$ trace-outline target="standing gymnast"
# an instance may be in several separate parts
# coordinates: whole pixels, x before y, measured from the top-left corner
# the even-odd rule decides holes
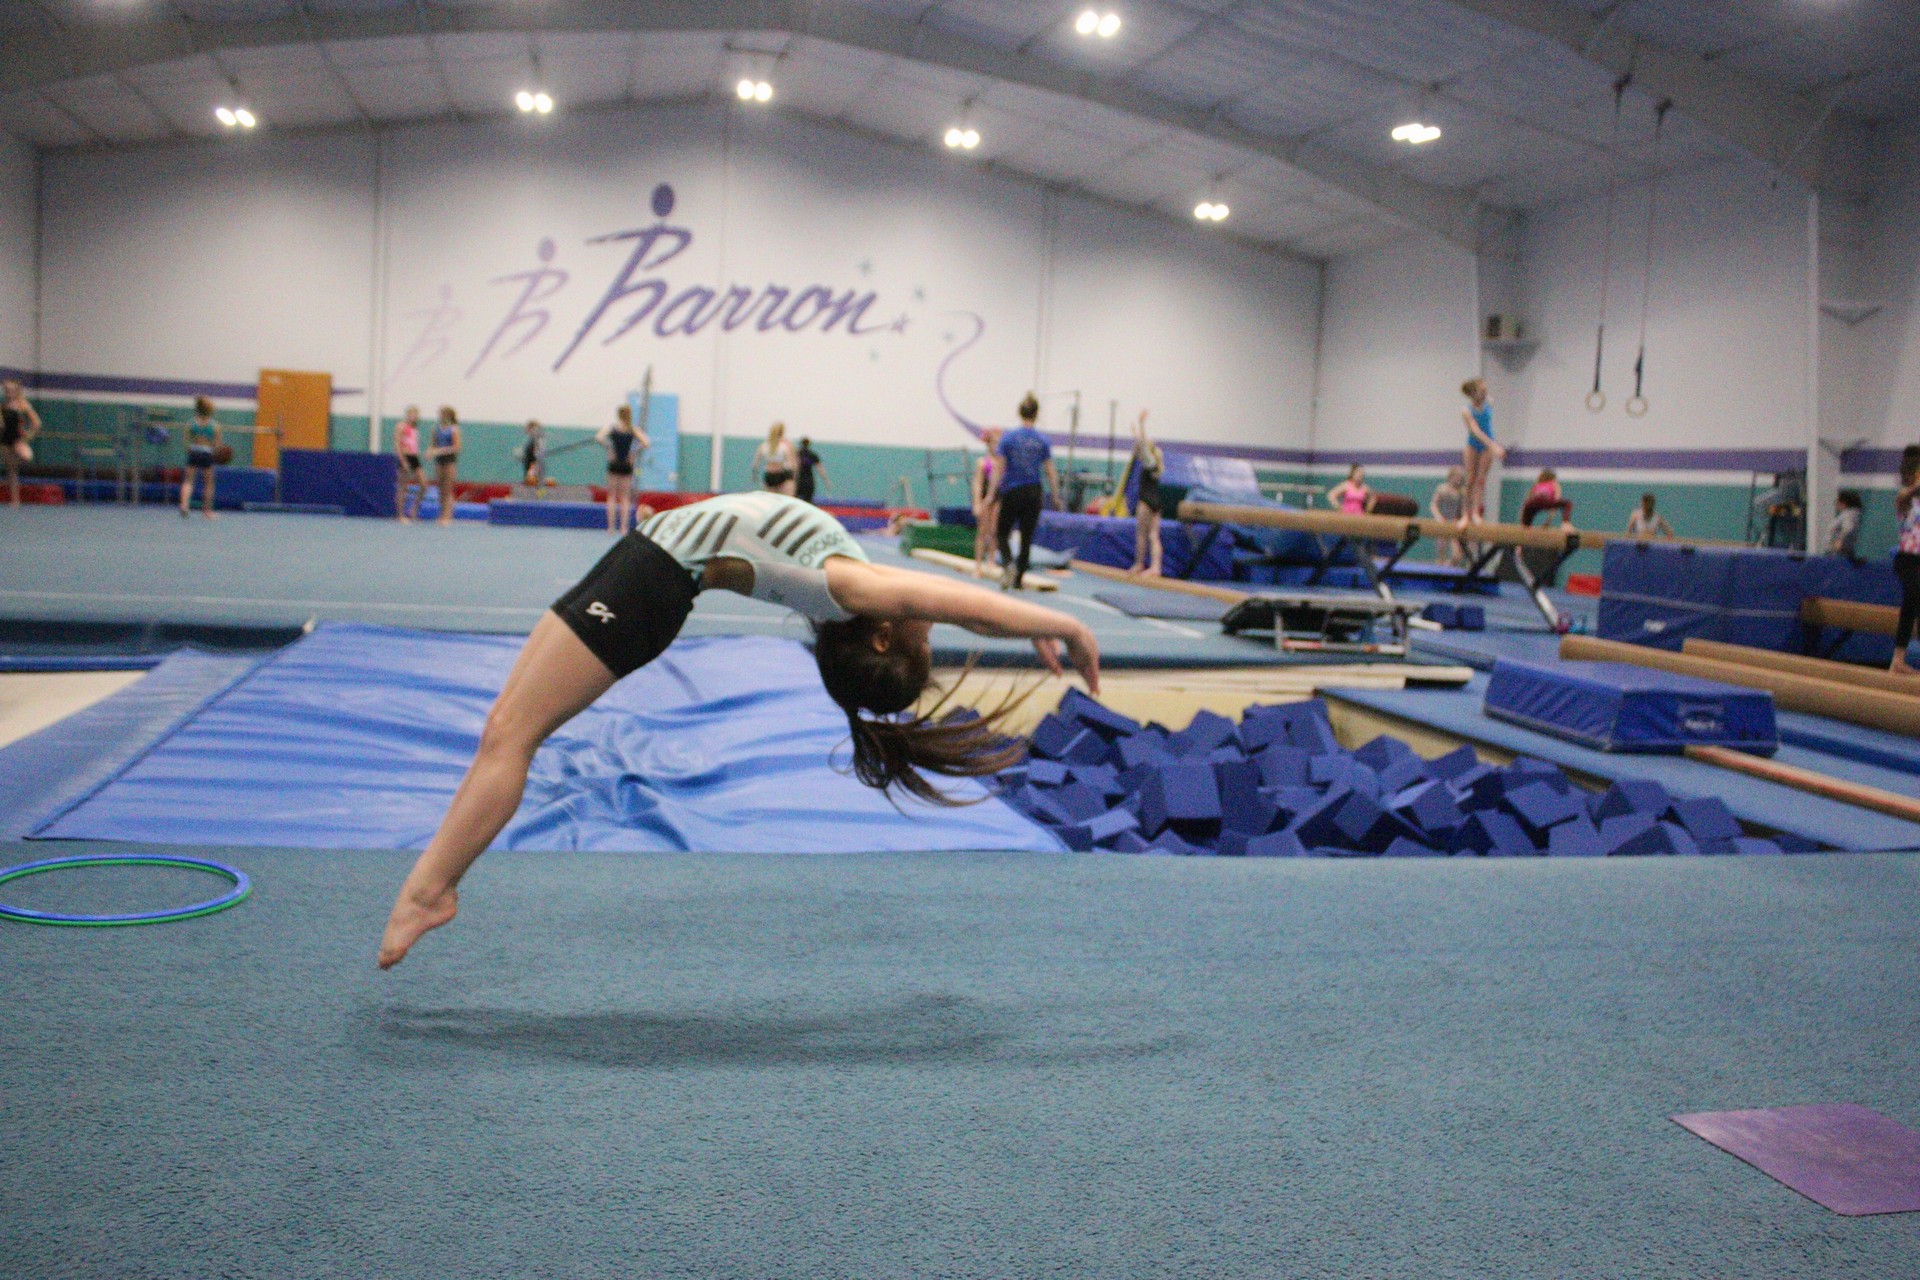
[[[529,420],[525,427],[525,433],[519,457],[524,484],[530,487],[538,487],[542,479],[546,451],[544,430],[539,420]]]
[[[1029,392],[1018,407],[1021,425],[1003,435],[998,450],[1000,465],[994,478],[994,499],[998,506],[996,524],[998,548],[1003,566],[1002,589],[1020,590],[1030,562],[1031,550],[1042,512],[1043,478],[1046,498],[1056,509],[1059,505],[1059,481],[1049,444],[1035,427],[1040,407],[1035,396]],[[1017,527],[1022,541],[1016,558],[1011,545],[1011,535]]]
[[[206,395],[197,395],[194,401],[195,418],[187,428],[187,462],[183,473],[179,502],[179,513],[183,518],[189,516],[195,477],[199,476],[203,482],[203,513],[206,519],[214,519],[214,473],[220,441],[220,429],[214,417],[214,405]]]
[[[461,445],[461,432],[455,410],[449,406],[442,406],[432,438],[432,456],[435,463],[435,478],[439,499],[438,524],[451,525],[454,519],[455,509],[454,491],[457,477],[457,462]]]
[[[1462,384],[1461,391],[1470,403],[1461,415],[1468,434],[1462,456],[1466,480],[1459,525],[1463,530],[1469,523],[1485,520],[1485,492],[1493,461],[1505,458],[1506,450],[1494,437],[1489,392],[1485,379],[1476,377]]]
[[[424,497],[426,483],[421,461],[419,408],[409,404],[395,429],[394,446],[398,464],[396,475],[396,509],[399,522],[410,523],[417,514]]]
[[[1894,507],[1901,522],[1893,565],[1902,596],[1894,638],[1894,646],[1890,670],[1898,674],[1911,675],[1917,673],[1907,660],[1908,647],[1920,626],[1920,445],[1909,445],[1903,450]]]
[[[1162,577],[1163,549],[1161,522],[1163,502],[1160,483],[1164,467],[1164,456],[1158,445],[1148,435],[1146,429],[1147,410],[1142,409],[1134,425],[1134,461],[1137,468],[1138,482],[1135,513],[1136,525],[1136,554],[1128,572],[1154,577]]]
[[[987,427],[982,430],[981,437],[985,452],[973,469],[970,486],[971,504],[976,523],[974,546],[974,573],[977,578],[985,576],[987,566],[995,562],[999,505],[995,480],[999,469],[998,448],[1003,433],[998,427]]]
[[[645,451],[651,440],[634,424],[630,405],[622,404],[617,407],[615,421],[599,430],[596,437],[607,450],[607,493],[606,512],[608,533],[624,533],[632,529],[634,520],[633,497],[633,481],[637,451]]]
[[[765,441],[757,448],[751,463],[752,470],[759,476],[764,491],[793,496],[796,492],[797,455],[792,442],[785,439],[786,428],[784,422],[775,422],[771,427]]]
[[[1375,495],[1365,482],[1365,473],[1363,464],[1356,463],[1351,465],[1346,478],[1331,488],[1326,495],[1329,506],[1345,514],[1366,514],[1371,511]]]
[[[1064,614],[930,574],[872,564],[835,518],[784,494],[729,494],[659,514],[622,539],[536,623],[484,725],[477,752],[442,823],[402,885],[383,935],[378,964],[391,968],[423,934],[455,918],[458,881],[514,815],[521,801],[530,764],[541,743],[625,676],[659,656],[679,633],[699,592],[719,588],[789,607],[814,623],[816,661],[826,691],[849,717],[854,776],[870,787],[901,790],[934,803],[955,803],[923,775],[984,776],[1005,767],[1022,753],[999,728],[1008,706],[980,718],[942,718],[945,697],[923,713],[910,712],[930,683],[932,623],[947,622],[986,636],[1030,638],[1045,667],[1060,675],[1059,644],[1092,691],[1098,692],[1098,647],[1085,624]]]
[[[31,441],[41,430],[41,419],[25,396],[23,384],[17,379],[6,379],[0,386],[0,453],[4,453],[10,506],[21,506],[20,479],[20,465],[33,459]]]

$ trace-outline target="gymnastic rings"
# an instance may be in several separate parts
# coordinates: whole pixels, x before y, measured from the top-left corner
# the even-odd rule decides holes
[[[1588,411],[1597,414],[1604,410],[1607,404],[1607,398],[1604,392],[1597,389],[1588,393],[1585,399],[1585,404]]]
[[[160,923],[206,916],[235,906],[250,895],[250,879],[238,869],[210,860],[169,855],[114,855],[47,859],[0,870],[0,883],[59,869],[106,866],[169,866],[210,872],[230,880],[232,887],[225,893],[214,898],[167,910],[118,914],[88,914],[45,912],[0,903],[0,917],[36,924],[77,927],[104,927]]]
[[[1627,399],[1624,406],[1624,410],[1628,417],[1641,418],[1647,415],[1648,409],[1648,402],[1644,396],[1636,394]]]

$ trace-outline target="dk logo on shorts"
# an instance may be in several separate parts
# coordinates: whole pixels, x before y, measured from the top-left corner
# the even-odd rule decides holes
[[[614,613],[600,601],[595,600],[589,604],[585,612],[590,616],[598,618],[602,624],[609,623],[615,619]]]

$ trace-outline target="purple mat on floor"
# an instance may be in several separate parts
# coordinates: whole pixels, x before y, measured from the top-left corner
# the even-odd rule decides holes
[[[1799,1193],[1842,1215],[1855,1216],[1920,1210],[1920,1134],[1859,1104],[1841,1103],[1752,1110],[1681,1114],[1671,1118],[1689,1131],[1745,1161]]]

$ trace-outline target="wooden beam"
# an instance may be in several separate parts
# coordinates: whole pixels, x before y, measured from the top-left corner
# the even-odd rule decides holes
[[[1563,659],[1624,662],[1744,687],[1770,690],[1778,706],[1914,737],[1920,737],[1920,697],[1902,696],[1831,681],[1735,663],[1711,660],[1634,644],[1570,635],[1561,640],[1560,655]]]
[[[1077,559],[1070,561],[1070,567],[1076,571],[1132,585],[1218,600],[1228,604],[1238,604],[1250,598],[1249,593],[1176,579],[1146,577],[1108,566]]]
[[[1800,607],[1800,620],[1810,625],[1835,628],[1892,637],[1897,626],[1898,612],[1896,607],[1826,598],[1810,597],[1803,600]]]
[[[1688,746],[1684,753],[1689,758],[1920,824],[1920,799],[1839,779],[1813,771],[1765,759],[1722,747],[1706,746]]]
[[[1423,517],[1399,517],[1188,501],[1180,503],[1178,519],[1202,523],[1244,524],[1375,541],[1398,542],[1411,531],[1418,537],[1561,551],[1598,548],[1613,542],[1659,542],[1684,546],[1743,546],[1747,544],[1720,541],[1638,538],[1619,533],[1585,529],[1489,523],[1472,523],[1463,531],[1457,522]]]
[[[1920,679],[1895,674],[1883,669],[1746,646],[1689,638],[1683,642],[1683,653],[1711,660],[1733,662],[1907,696],[1920,696]]]

